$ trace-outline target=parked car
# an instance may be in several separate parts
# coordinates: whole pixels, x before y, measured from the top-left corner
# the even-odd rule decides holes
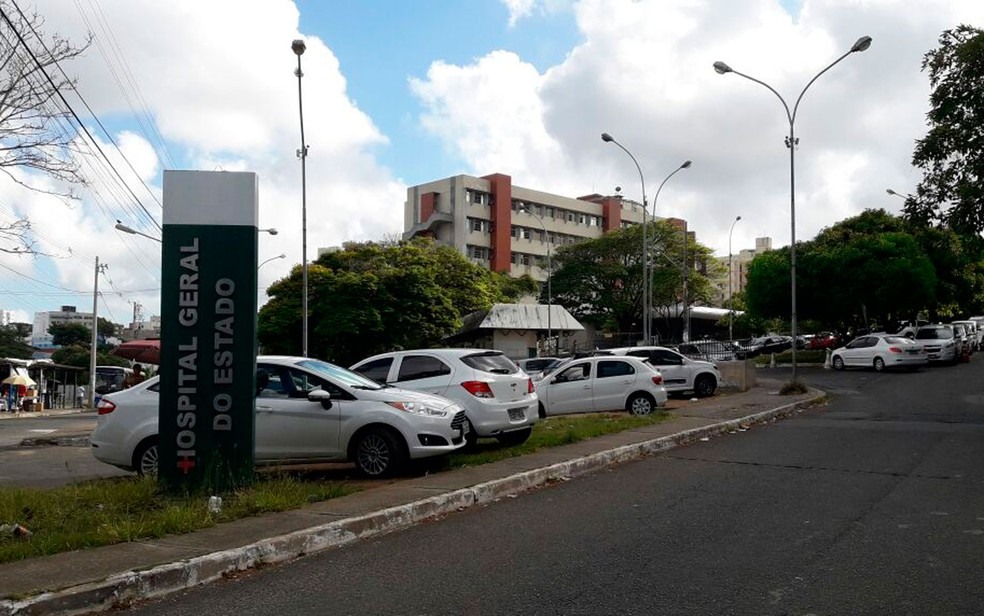
[[[984,330],[980,330],[980,325],[975,320],[960,320],[951,322],[954,325],[961,325],[966,329],[970,344],[970,352],[973,353],[977,352],[980,348],[982,340],[981,339],[984,334]]]
[[[784,336],[765,336],[763,337],[754,338],[747,343],[742,345],[739,353],[739,359],[746,359],[765,354],[780,353],[791,348],[792,345],[791,338]]]
[[[713,396],[721,379],[717,366],[710,362],[691,359],[667,347],[655,346],[639,346],[610,349],[606,350],[613,355],[635,356],[644,358],[662,374],[663,385],[669,393],[692,391],[699,397]]]
[[[811,337],[808,343],[807,348],[811,350],[818,350],[835,349],[841,346],[841,341],[839,336],[832,332],[821,332]]]
[[[922,343],[929,361],[945,362],[955,364],[960,360],[960,341],[955,335],[954,328],[949,325],[936,324],[934,325],[924,325],[918,328],[914,335],[914,340]]]
[[[667,402],[667,395],[660,372],[642,358],[623,356],[597,356],[574,360],[556,373],[538,382],[539,410],[541,417],[559,414],[610,411],[623,409],[634,415],[648,415]]]
[[[515,363],[529,376],[535,380],[546,370],[560,363],[563,359],[555,357],[535,357],[537,358],[521,359]]]
[[[969,356],[972,352],[972,335],[967,327],[961,324],[951,323],[951,325],[954,331],[954,336],[959,342],[959,347],[958,354],[961,356]]]
[[[299,357],[261,356],[257,359],[257,392],[255,416],[255,461],[260,465],[333,461],[353,461],[360,472],[371,477],[388,476],[400,471],[409,460],[447,454],[465,446],[467,427],[464,408],[453,401],[433,395],[383,386],[358,374],[320,360]],[[111,465],[143,474],[156,474],[158,458],[159,377],[154,377],[134,387],[105,395],[97,406],[97,426],[90,437],[91,449],[96,458]]]
[[[868,335],[857,337],[846,345],[833,351],[831,357],[832,366],[836,370],[842,370],[848,367],[874,368],[878,372],[892,368],[906,368],[917,369],[928,364],[928,358],[924,346],[904,336],[888,335]]]
[[[477,438],[492,437],[507,445],[521,444],[528,439],[538,418],[538,399],[531,379],[500,351],[467,348],[463,349],[433,349],[390,352],[367,358],[352,366],[352,370],[376,381],[403,388],[435,394],[454,400],[464,408],[469,426],[468,439],[473,444]]]
[[[739,358],[741,348],[731,341],[702,340],[678,344],[672,348],[681,354],[692,359],[696,359],[710,362],[717,361],[731,361]]]

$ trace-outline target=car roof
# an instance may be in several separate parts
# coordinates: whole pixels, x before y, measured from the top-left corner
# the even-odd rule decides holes
[[[447,358],[458,358],[470,355],[480,354],[493,355],[500,355],[504,356],[504,352],[494,349],[472,348],[437,348],[433,349],[420,349],[393,351],[377,354],[360,360],[351,365],[359,365],[369,361],[386,358],[394,358],[412,354],[429,354]]]

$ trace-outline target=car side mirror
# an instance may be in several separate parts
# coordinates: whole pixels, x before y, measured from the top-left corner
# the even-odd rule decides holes
[[[320,402],[325,409],[330,409],[332,405],[330,392],[320,389],[316,389],[308,392],[308,400],[312,402]]]

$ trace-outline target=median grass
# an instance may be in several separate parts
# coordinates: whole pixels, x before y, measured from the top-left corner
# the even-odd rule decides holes
[[[80,549],[186,533],[245,517],[299,508],[307,504],[343,496],[361,489],[344,483],[327,481],[319,473],[279,471],[258,473],[254,485],[222,495],[223,505],[219,513],[208,511],[207,496],[181,497],[163,494],[153,478],[130,477],[94,480],[52,489],[0,488],[0,524],[19,524],[31,531],[30,537],[16,537],[8,531],[0,535],[0,563]],[[671,415],[663,412],[649,416],[635,417],[620,412],[555,417],[539,422],[528,441],[521,445],[508,447],[491,440],[482,440],[473,450],[429,461],[426,471],[437,471],[489,463],[612,433],[665,421]]]

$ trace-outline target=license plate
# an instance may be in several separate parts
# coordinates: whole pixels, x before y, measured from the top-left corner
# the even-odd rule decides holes
[[[513,409],[508,409],[508,413],[510,420],[524,420],[526,417],[526,408],[515,408]]]

